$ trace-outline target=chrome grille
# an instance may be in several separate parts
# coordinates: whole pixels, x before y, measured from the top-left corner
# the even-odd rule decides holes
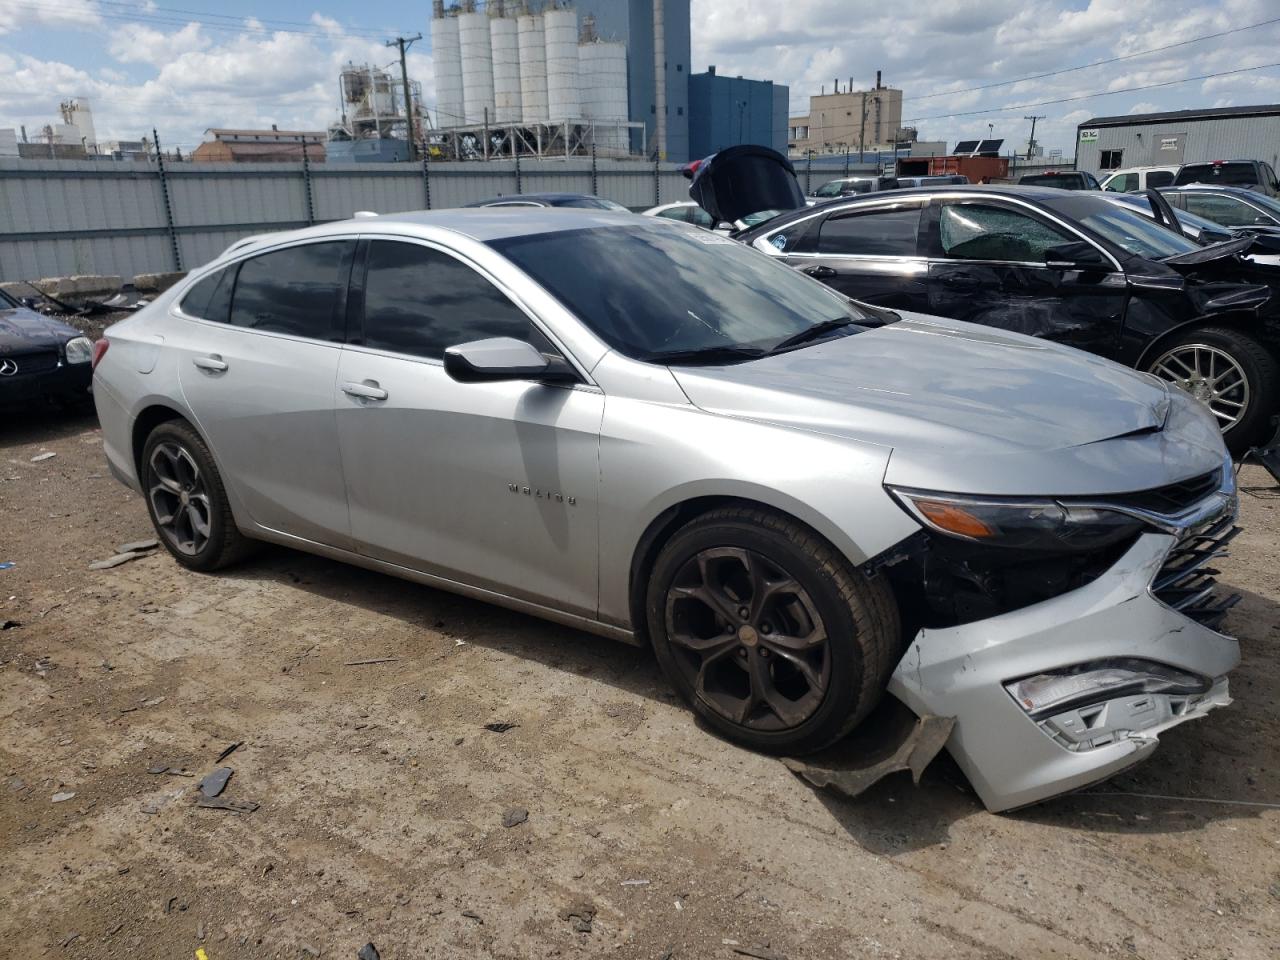
[[[1168,606],[1211,629],[1217,629],[1228,611],[1240,601],[1240,595],[1234,594],[1224,598],[1215,596],[1217,570],[1207,565],[1213,560],[1226,556],[1226,546],[1241,530],[1234,524],[1234,516],[1226,516],[1200,531],[1187,536],[1172,549],[1152,583],[1151,589],[1154,596]]]

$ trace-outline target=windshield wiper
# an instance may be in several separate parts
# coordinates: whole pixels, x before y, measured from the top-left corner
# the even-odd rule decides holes
[[[650,362],[678,365],[689,364],[713,364],[729,361],[742,361],[759,358],[766,355],[767,351],[757,348],[725,345],[654,353],[645,358]]]
[[[844,317],[823,321],[796,333],[782,340],[770,349],[769,353],[774,354],[821,338],[831,332],[846,326],[855,325],[860,321],[850,317]]]

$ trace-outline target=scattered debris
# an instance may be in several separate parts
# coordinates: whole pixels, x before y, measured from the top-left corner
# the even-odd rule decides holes
[[[560,911],[558,915],[561,920],[573,921],[573,929],[577,932],[588,933],[592,932],[592,923],[597,911],[593,903],[586,900],[576,901]]]
[[[464,910],[461,914],[462,916],[473,920],[479,925],[483,925],[484,922],[480,915],[471,910]]]
[[[345,666],[369,665],[393,662],[398,662],[400,658],[394,657],[388,657],[384,658],[376,658],[353,661],[345,662]]]
[[[178,898],[177,896],[171,896],[166,900],[163,911],[166,915],[171,914],[174,906],[177,902]]]
[[[649,879],[629,879],[621,882],[621,886],[646,886],[650,884]]]
[[[57,456],[57,452],[48,451],[37,455],[31,458],[30,462],[35,463],[46,461]]]
[[[167,696],[159,696],[142,702],[142,706],[146,708],[157,706],[167,700]]]
[[[381,960],[379,952],[375,945],[371,942],[367,942],[357,953],[357,960]]]
[[[244,744],[244,741],[236,741],[227,746],[215,759],[215,763],[220,763],[223,761],[235,751]]]
[[[512,828],[526,822],[529,815],[527,809],[520,807],[511,807],[504,812],[502,823],[505,828]]]
[[[489,731],[497,733],[504,733],[519,726],[517,722],[494,722],[485,724],[484,723],[483,728]]]
[[[321,957],[321,950],[308,943],[304,942],[300,944],[300,949],[303,954],[313,957]]]
[[[18,628],[22,626],[22,622],[7,619],[0,623],[0,631],[5,631]]]
[[[734,946],[733,952],[739,955],[754,958],[757,960],[786,960],[784,955],[766,948]]]
[[[201,808],[223,810],[236,813],[251,813],[256,811],[260,806],[257,802],[232,800],[225,797],[209,798],[202,796],[198,796],[194,805]]]
[[[200,783],[198,788],[202,796],[209,798],[217,797],[225,788],[234,771],[228,767],[221,767],[206,776]]]
[[[51,799],[51,802],[58,803],[68,801],[76,796],[76,792],[59,792],[54,794]]]
[[[148,767],[146,773],[154,775],[166,774],[170,775],[190,778],[195,776],[195,773],[184,768],[165,764],[158,764]]]
[[[117,548],[119,554],[141,552],[154,549],[159,546],[159,541],[153,538],[128,543],[121,545]]]
[[[92,562],[88,565],[89,569],[96,570],[110,569],[149,554],[137,552],[130,552],[126,553],[119,553],[106,559]]]
[[[206,927],[202,920],[198,925],[196,933],[196,939],[199,941],[203,941],[206,937]]]
[[[955,718],[928,715],[918,718],[905,708],[898,709],[896,704],[886,704],[885,710],[890,711],[884,724],[864,724],[860,730],[872,730],[864,735],[857,732],[839,746],[807,761],[783,757],[781,763],[817,788],[829,788],[848,797],[856,797],[883,778],[895,772],[910,770],[914,784],[918,785],[925,767],[942,749],[950,735]]]
[[[0,562],[0,570],[6,570],[12,568],[17,564],[13,561],[6,561],[4,562]]]
[[[73,932],[64,939],[59,945],[60,947],[65,948],[81,936],[78,932]]]

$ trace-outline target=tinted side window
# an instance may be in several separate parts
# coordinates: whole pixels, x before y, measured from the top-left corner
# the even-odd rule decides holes
[[[1173,171],[1152,171],[1146,174],[1146,184],[1148,188],[1158,188],[1172,184],[1174,177]]]
[[[1228,226],[1245,226],[1253,224],[1257,215],[1249,205],[1233,197],[1187,193],[1185,197],[1187,210],[1221,225]]]
[[[920,207],[909,207],[857,213],[831,214],[821,225],[817,247],[819,253],[841,255],[870,255],[915,256],[920,215]]]
[[[491,283],[467,265],[443,253],[418,244],[374,240],[369,246],[364,298],[364,342],[368,346],[426,358],[440,359],[447,347],[491,337],[509,337],[530,341],[535,330],[528,317]]]
[[[210,275],[197,282],[184,297],[180,304],[182,311],[190,316],[224,323],[228,321],[231,303],[231,297],[237,266],[232,266]]]
[[[296,246],[251,258],[241,264],[232,302],[231,323],[238,326],[322,340],[341,340],[343,336],[343,309],[354,241],[333,241]]]
[[[1028,262],[1043,263],[1046,250],[1074,239],[1053,227],[1018,211],[984,204],[950,204],[943,207],[940,214],[940,239],[943,252],[946,256],[961,259]]]

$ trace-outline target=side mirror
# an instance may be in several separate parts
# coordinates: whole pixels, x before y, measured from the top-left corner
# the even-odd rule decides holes
[[[565,382],[578,379],[572,368],[563,358],[546,356],[529,343],[509,337],[500,337],[466,343],[447,348],[444,355],[444,369],[451,378],[462,383],[532,380],[547,382]]]
[[[1096,249],[1089,244],[1082,241],[1076,241],[1048,248],[1045,253],[1045,263],[1047,268],[1062,270],[1084,270],[1105,269],[1110,265]]]

